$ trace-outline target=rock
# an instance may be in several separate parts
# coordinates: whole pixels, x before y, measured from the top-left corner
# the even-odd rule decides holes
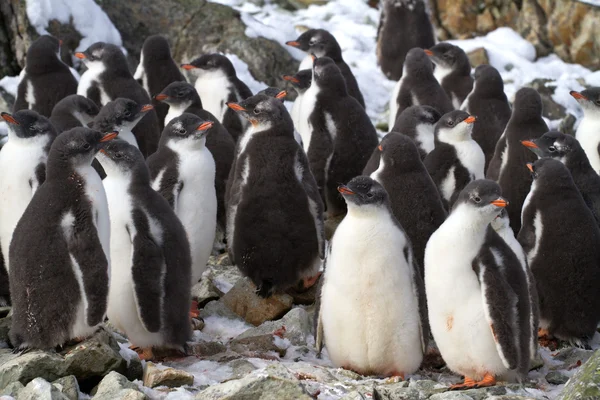
[[[578,366],[587,362],[590,357],[595,354],[593,350],[587,350],[574,347],[569,347],[558,350],[560,351],[554,353],[554,359],[558,361],[563,361],[563,365],[556,368],[562,369],[565,368],[573,368]]]
[[[598,349],[571,378],[558,398],[560,400],[593,399],[600,398],[600,352]]]
[[[378,386],[373,389],[373,398],[377,398],[376,395],[377,394],[381,400],[417,400],[421,398],[420,394],[418,390],[414,388],[408,388],[404,386],[400,385],[381,385],[383,386]],[[426,398],[424,395],[422,398]]]
[[[256,366],[250,362],[246,360],[242,359],[237,359],[239,360],[234,360],[227,363],[227,364],[232,370],[232,374],[231,379],[238,379],[243,377],[256,370]]]
[[[204,306],[209,302],[220,298],[221,294],[211,280],[206,278],[206,275],[203,275],[202,279],[196,284],[192,288],[192,298],[198,302],[198,307],[200,308]]]
[[[223,352],[227,350],[226,346],[218,342],[212,341],[196,340],[193,342],[188,342],[187,345],[188,351],[191,355],[202,356],[211,356]]]
[[[72,375],[55,380],[52,385],[56,387],[64,396],[70,400],[78,400],[80,392],[78,383],[76,377]]]
[[[569,113],[560,122],[558,130],[564,134],[575,135],[575,124],[577,120],[575,116]]]
[[[313,330],[312,318],[308,312],[302,308],[298,308],[291,309],[282,319],[275,321],[268,321],[255,328],[249,329],[240,335],[235,339],[242,339],[256,336],[277,334],[281,338],[290,340],[293,345],[306,345],[308,338],[312,336]]]
[[[189,373],[188,372],[172,368],[159,369],[153,362],[147,362],[143,382],[144,386],[152,388],[159,386],[165,386],[173,388],[188,385],[193,385],[194,380],[194,376]]]
[[[212,301],[206,304],[206,306],[201,310],[199,314],[201,318],[206,319],[212,316],[222,317],[231,319],[243,321],[243,319],[224,304],[222,300],[217,301]]]
[[[41,378],[35,378],[26,385],[25,388],[18,392],[18,400],[69,400],[69,398],[65,395],[56,387],[45,380]]]
[[[24,385],[18,381],[9,384],[2,390],[0,392],[0,396],[10,396],[15,398],[17,397],[17,393],[24,388]]]
[[[104,377],[93,393],[93,400],[146,400],[147,396],[143,393],[139,391],[138,387],[133,383],[129,382],[125,376],[113,371]]]
[[[268,320],[273,320],[279,318],[292,308],[293,301],[292,297],[286,294],[277,294],[265,299],[258,296],[255,292],[255,288],[248,278],[244,278],[236,283],[236,285],[221,299],[223,303],[235,313],[243,318],[249,323],[257,326]]]
[[[440,393],[432,395],[429,399],[430,400],[474,400],[469,396],[459,392],[443,392],[445,393]]]
[[[434,394],[440,393],[445,391],[449,388],[447,386],[431,380],[411,380],[407,387],[415,389],[422,393],[428,397]]]
[[[543,108],[543,116],[551,120],[561,119],[565,117],[566,111],[565,107],[555,102],[552,97],[555,91],[555,87],[546,85],[552,81],[548,79],[537,79],[524,86],[530,87],[534,89],[539,93],[542,100]]]
[[[566,383],[569,379],[569,377],[557,371],[550,371],[549,373],[545,375],[545,378],[548,383],[555,385],[560,385]]]
[[[277,353],[281,357],[285,356],[286,350],[279,347],[275,344],[274,337],[271,333],[265,335],[255,336],[241,339],[237,338],[230,342],[230,348],[231,350],[248,357],[269,358],[263,356],[270,352]]]
[[[475,68],[480,65],[489,64],[489,57],[485,48],[481,47],[474,50],[473,50],[467,54],[468,57],[472,68]]]
[[[2,350],[10,354],[3,353],[0,359],[2,362],[0,366],[0,389],[4,388],[10,383],[18,381],[25,385],[37,377],[45,379],[47,381],[53,381],[65,375],[64,370],[63,358],[59,354],[35,350],[19,356],[13,354],[8,350]]]
[[[494,386],[490,387],[477,389],[472,389],[461,392],[470,397],[474,400],[486,400],[490,396],[495,396],[504,395],[508,392],[505,386]]]

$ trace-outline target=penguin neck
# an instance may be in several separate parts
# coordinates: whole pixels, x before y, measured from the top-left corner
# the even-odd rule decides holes
[[[169,140],[166,145],[173,151],[178,154],[187,154],[201,152],[205,149],[206,137],[199,139],[195,139],[189,138],[181,140]]]
[[[7,144],[10,143],[10,147],[35,148],[43,148],[47,146],[51,140],[51,134],[42,134],[31,137],[26,138],[20,137],[15,133],[13,129],[9,128],[8,131],[8,140]]]
[[[582,106],[583,113],[584,117],[583,118],[589,120],[585,122],[591,121],[595,121],[593,122],[600,125],[600,107],[593,105],[589,105],[585,106]]]
[[[192,100],[188,100],[177,104],[169,104],[169,109],[165,118],[164,124],[166,125],[173,119],[182,115],[192,104]]]
[[[487,228],[490,224],[490,216],[479,212],[471,205],[464,203],[457,203],[444,224],[447,224],[452,227],[453,234],[456,234],[456,238],[466,239],[466,240],[478,237],[483,237]]]
[[[347,216],[344,218],[368,219],[372,219],[384,215],[391,217],[391,214],[388,207],[383,204],[375,204],[357,205],[351,201],[347,201]]]
[[[87,127],[89,123],[93,121],[93,117],[92,117],[87,114],[78,111],[74,111],[69,114],[78,121],[82,126]]]
[[[269,122],[261,122],[263,123],[251,124],[241,137],[238,142],[239,148],[238,154],[242,154],[245,150],[249,143],[254,137],[270,130],[273,128],[273,124]]]

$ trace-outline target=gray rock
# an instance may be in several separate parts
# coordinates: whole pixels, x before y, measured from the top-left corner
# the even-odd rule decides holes
[[[477,389],[473,389],[462,391],[462,393],[469,396],[474,400],[484,400],[491,396],[506,395],[507,391],[505,386],[493,386],[489,387]]]
[[[2,350],[1,353],[0,361],[4,361],[0,366],[0,389],[5,388],[8,384],[18,381],[25,385],[38,376],[48,381],[53,381],[65,375],[64,370],[63,358],[59,354],[40,351],[31,351],[19,356],[11,354],[6,354],[6,350]]]
[[[568,113],[560,122],[558,130],[564,134],[575,135],[575,124],[577,120],[575,116],[569,113]]]
[[[221,294],[211,280],[207,278],[205,274],[199,282],[195,284],[192,288],[192,298],[198,302],[198,307],[200,308],[204,306],[209,302],[220,298]]]
[[[598,349],[567,383],[564,389],[558,398],[560,400],[593,399],[600,398],[600,352]]]
[[[232,368],[233,372],[232,373],[232,379],[238,379],[243,377],[256,370],[257,368],[250,362],[246,360],[242,359],[237,359],[239,360],[234,360],[227,363],[228,366]]]
[[[198,356],[211,356],[223,352],[227,350],[226,346],[218,342],[214,341],[195,340],[194,342],[188,342],[187,347],[190,354]]]
[[[545,378],[548,383],[555,385],[560,385],[566,383],[569,379],[569,377],[557,371],[550,371],[549,373],[545,375]]]
[[[72,375],[55,380],[52,385],[56,387],[64,396],[70,400],[78,400],[80,392],[78,383],[76,377]]]
[[[440,393],[432,395],[432,396],[428,398],[431,400],[473,400],[473,398],[463,393],[457,392],[443,392],[445,393]]]
[[[578,366],[587,362],[591,356],[595,354],[593,350],[587,350],[574,347],[570,347],[561,349],[555,353],[554,358],[555,360],[563,362],[563,365],[552,369],[574,368]]]
[[[552,97],[555,91],[555,87],[550,86],[547,84],[554,81],[547,79],[537,79],[524,86],[530,87],[536,90],[540,95],[542,100],[543,108],[543,116],[552,120],[562,119],[566,113],[566,108],[554,101]]]
[[[467,55],[469,59],[472,68],[474,68],[480,65],[487,64],[489,64],[489,57],[486,49],[482,47],[475,49],[468,53]]]
[[[17,393],[24,388],[24,385],[18,381],[9,384],[2,390],[0,392],[0,396],[10,396],[15,398],[17,397]]]
[[[280,357],[285,356],[286,350],[279,347],[275,344],[273,335],[268,334],[266,335],[255,336],[246,338],[237,338],[230,342],[230,349],[233,351],[248,357],[269,358],[264,356],[269,356],[269,353],[275,353]]]
[[[302,308],[298,307],[291,310],[281,319],[276,321],[268,321],[255,328],[249,329],[236,338],[241,339],[270,334],[277,332],[279,336],[290,341],[294,345],[306,345],[308,337],[312,336],[313,330],[312,317]]]
[[[193,385],[194,380],[194,376],[186,371],[170,368],[159,369],[153,362],[147,362],[143,380],[144,386],[152,388],[160,386],[165,386],[173,388],[188,385]]]
[[[69,397],[60,392],[60,390],[52,384],[41,378],[35,378],[26,385],[25,388],[18,392],[18,400],[69,400]]]
[[[297,379],[302,380],[309,380],[314,381],[325,384],[335,384],[340,381],[335,377],[331,371],[332,369],[314,365],[306,362],[296,362],[288,365],[288,369],[293,372]]]
[[[447,386],[431,380],[410,380],[409,384],[409,388],[413,388],[417,390],[421,393],[428,397],[434,394],[440,393],[445,391],[449,388]]]
[[[144,400],[148,398],[144,393],[140,392],[137,386],[133,383],[129,382],[125,376],[113,371],[103,378],[99,385],[95,389],[93,400]]]
[[[375,395],[376,392],[381,400],[420,400],[421,398],[426,399],[425,395],[421,396],[420,392],[416,388],[412,388],[406,387],[399,385],[387,385],[385,386],[378,386],[374,388],[374,392],[373,397],[376,398]]]

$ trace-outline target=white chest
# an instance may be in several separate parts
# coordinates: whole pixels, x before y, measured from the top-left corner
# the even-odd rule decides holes
[[[301,98],[300,108],[298,118],[298,125],[297,129],[302,139],[304,149],[307,154],[310,145],[310,141],[312,134],[312,125],[310,121],[310,116],[314,111],[316,106],[319,89],[316,85],[312,85],[304,94]]]
[[[227,76],[221,73],[205,73],[196,80],[195,87],[201,99],[203,108],[213,114],[222,124],[227,108],[227,103],[230,92],[234,89]]]
[[[424,124],[419,124],[416,128],[416,140],[420,143],[419,147],[427,153],[431,152],[435,148],[434,139],[435,135],[434,134],[434,125]]]
[[[28,104],[28,109],[33,109],[36,103],[35,93],[34,88],[32,82],[28,79],[26,82],[27,87],[26,88],[26,99],[25,99]]]
[[[458,142],[454,145],[456,149],[458,159],[461,163],[469,172],[473,180],[474,179],[484,179],[485,156],[480,146],[473,140],[468,140],[466,141]]]
[[[78,85],[77,94],[83,96],[87,98],[88,90],[94,86],[97,86],[100,92],[100,100],[102,105],[106,104],[112,100],[104,88],[100,76],[104,72],[104,68],[102,64],[98,65],[91,65],[89,69],[85,72],[84,72],[79,81]]]
[[[136,138],[131,129],[127,127],[122,127],[124,128],[119,129],[119,136],[118,134],[119,139],[125,140],[126,141],[137,148],[139,148],[139,146]]]
[[[592,116],[584,116],[577,130],[576,135],[577,140],[579,141],[587,156],[594,170],[598,173],[600,172],[600,155],[598,150],[598,146],[600,143],[600,117]]]
[[[311,55],[307,55],[302,61],[300,64],[298,71],[304,70],[307,69],[312,69],[313,65],[313,60]]]
[[[164,124],[165,126],[173,119],[178,117],[182,115],[192,102],[185,102],[185,103],[174,105],[170,105],[167,114],[165,118]]]

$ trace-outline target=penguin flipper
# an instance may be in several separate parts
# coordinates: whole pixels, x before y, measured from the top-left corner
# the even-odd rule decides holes
[[[307,157],[302,149],[298,147],[297,154],[297,161],[302,171],[302,178],[301,182],[310,201],[309,208],[315,222],[315,227],[317,234],[319,252],[319,256],[322,260],[325,255],[325,238],[323,218],[324,206],[315,180],[310,170]]]
[[[424,281],[420,273],[420,269],[410,247],[407,247],[404,252],[408,254],[407,260],[412,267],[412,281],[413,291],[418,301],[418,305],[421,337],[422,351],[426,355],[428,346],[430,334],[430,328],[428,316],[428,311],[426,294]]]
[[[17,96],[14,103],[13,108],[13,113],[20,110],[29,109],[29,104],[26,99],[26,92],[28,77],[25,75],[22,80],[18,85]]]
[[[504,132],[497,143],[495,148],[494,155],[491,159],[487,168],[487,174],[486,178],[491,180],[498,181],[502,162],[502,154],[506,149],[506,137]]]
[[[322,113],[318,113],[318,115],[311,117],[311,123],[313,127],[323,127],[314,129],[311,133],[309,146],[307,156],[308,162],[315,181],[323,202],[326,206],[325,195],[326,187],[326,172],[327,162],[334,150],[332,139],[330,134],[326,129]]]
[[[331,252],[331,241],[327,246],[323,266],[323,278],[319,282],[317,289],[315,305],[314,327],[315,335],[315,346],[319,355],[320,355],[324,346],[324,332],[323,328],[322,315],[320,310],[321,306],[321,297],[322,289],[325,279],[326,268],[327,260]]]
[[[97,82],[93,82],[91,86],[87,89],[86,96],[89,100],[93,101],[98,107],[100,109],[103,105],[101,101],[101,94],[100,89]]]

